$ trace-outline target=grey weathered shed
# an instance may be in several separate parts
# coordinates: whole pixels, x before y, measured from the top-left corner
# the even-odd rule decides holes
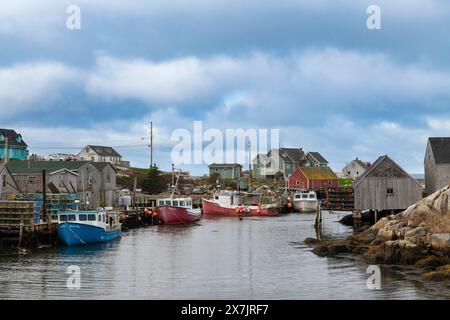
[[[401,210],[405,209],[422,198],[422,189],[419,183],[388,156],[385,155],[378,158],[377,161],[356,180],[353,185],[354,191],[354,206],[355,210]]]
[[[450,184],[450,137],[430,137],[428,140],[424,162],[425,172],[425,185],[427,194],[429,195],[442,188]]]

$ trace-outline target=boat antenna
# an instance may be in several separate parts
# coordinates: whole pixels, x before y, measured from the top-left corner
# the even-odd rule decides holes
[[[178,182],[181,174],[181,169],[178,169],[178,172],[176,180],[174,185],[173,183],[174,177],[174,173],[175,169],[173,165],[172,166],[172,188],[171,199],[173,199],[174,195],[174,194],[177,189]]]

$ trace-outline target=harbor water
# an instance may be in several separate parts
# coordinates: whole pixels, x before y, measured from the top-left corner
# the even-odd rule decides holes
[[[124,232],[122,238],[108,243],[75,247],[57,246],[20,254],[15,250],[0,250],[0,299],[418,299],[450,298],[450,290],[437,283],[423,283],[419,281],[415,270],[381,266],[381,289],[370,289],[367,285],[367,264],[360,258],[352,256],[330,257],[319,257],[313,254],[310,248],[302,243],[305,238],[317,236],[314,226],[315,214],[290,214],[277,217],[228,218],[222,217],[206,218],[194,225],[170,226],[151,226]],[[352,229],[337,223],[344,213],[324,213],[324,224],[319,236],[323,238],[341,238],[351,233]],[[74,266],[79,269],[77,286],[67,286]]]

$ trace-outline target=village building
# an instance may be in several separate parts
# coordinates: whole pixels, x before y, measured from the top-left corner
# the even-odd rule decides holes
[[[5,162],[10,159],[16,159],[23,160],[27,159],[29,153],[27,144],[23,140],[22,136],[15,131],[10,129],[0,129],[0,158]]]
[[[426,193],[429,195],[442,188],[450,184],[450,137],[432,137],[428,139],[424,163],[425,171],[425,185]]]
[[[345,178],[350,178],[355,179],[359,177],[361,175],[369,168],[368,164],[364,162],[357,158],[348,163],[342,170],[342,177]]]
[[[292,173],[288,179],[288,185],[289,189],[297,189],[314,190],[318,190],[328,188],[335,188],[339,187],[339,182],[338,178],[334,172],[328,167],[320,166],[315,167],[299,167]]]
[[[223,180],[228,180],[237,179],[242,177],[242,168],[243,168],[241,164],[233,163],[235,164],[218,164],[214,163],[208,166],[209,170],[209,175],[211,175],[214,173],[218,173]]]
[[[115,149],[111,148],[113,147],[88,145],[80,151],[77,156],[77,160],[85,161],[100,162],[108,162],[116,166],[120,166],[129,167],[129,162],[125,161],[122,161],[122,157]]]
[[[101,206],[112,206],[116,203],[117,195],[117,191],[116,180],[117,172],[115,168],[110,163],[106,162],[93,162],[94,166],[100,171],[102,175],[102,179],[101,183],[102,183],[100,190],[100,200]]]
[[[6,165],[1,165],[0,163],[0,200],[6,200],[17,193],[18,188],[13,178]]]
[[[354,209],[359,211],[366,210],[378,211],[387,210],[404,210],[422,198],[422,190],[421,185],[396,163],[386,155],[378,157],[377,161],[356,180],[353,185],[354,193]]]
[[[95,165],[89,161],[11,161],[6,165],[16,183],[19,193],[30,194],[43,193],[43,173],[45,169],[46,188],[46,192],[51,193],[76,193],[80,194],[82,205],[88,208],[93,209],[103,206],[114,206],[116,201],[115,197],[104,197],[105,192],[109,193],[109,189],[103,189],[110,187],[103,184],[103,175]],[[110,177],[110,181],[114,181],[115,185],[116,175],[113,169]]]
[[[279,149],[272,149],[266,154],[259,154],[253,161],[253,165],[254,169],[252,173],[254,178],[259,179],[270,179],[281,180],[290,176],[299,167],[328,167],[328,161],[318,152],[311,152],[305,153],[303,148],[281,148]]]

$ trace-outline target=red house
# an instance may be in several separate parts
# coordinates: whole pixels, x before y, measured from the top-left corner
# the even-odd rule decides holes
[[[337,177],[333,171],[328,167],[300,167],[295,170],[288,179],[289,189],[309,189],[314,190],[328,188],[335,188],[339,187],[339,181]]]

